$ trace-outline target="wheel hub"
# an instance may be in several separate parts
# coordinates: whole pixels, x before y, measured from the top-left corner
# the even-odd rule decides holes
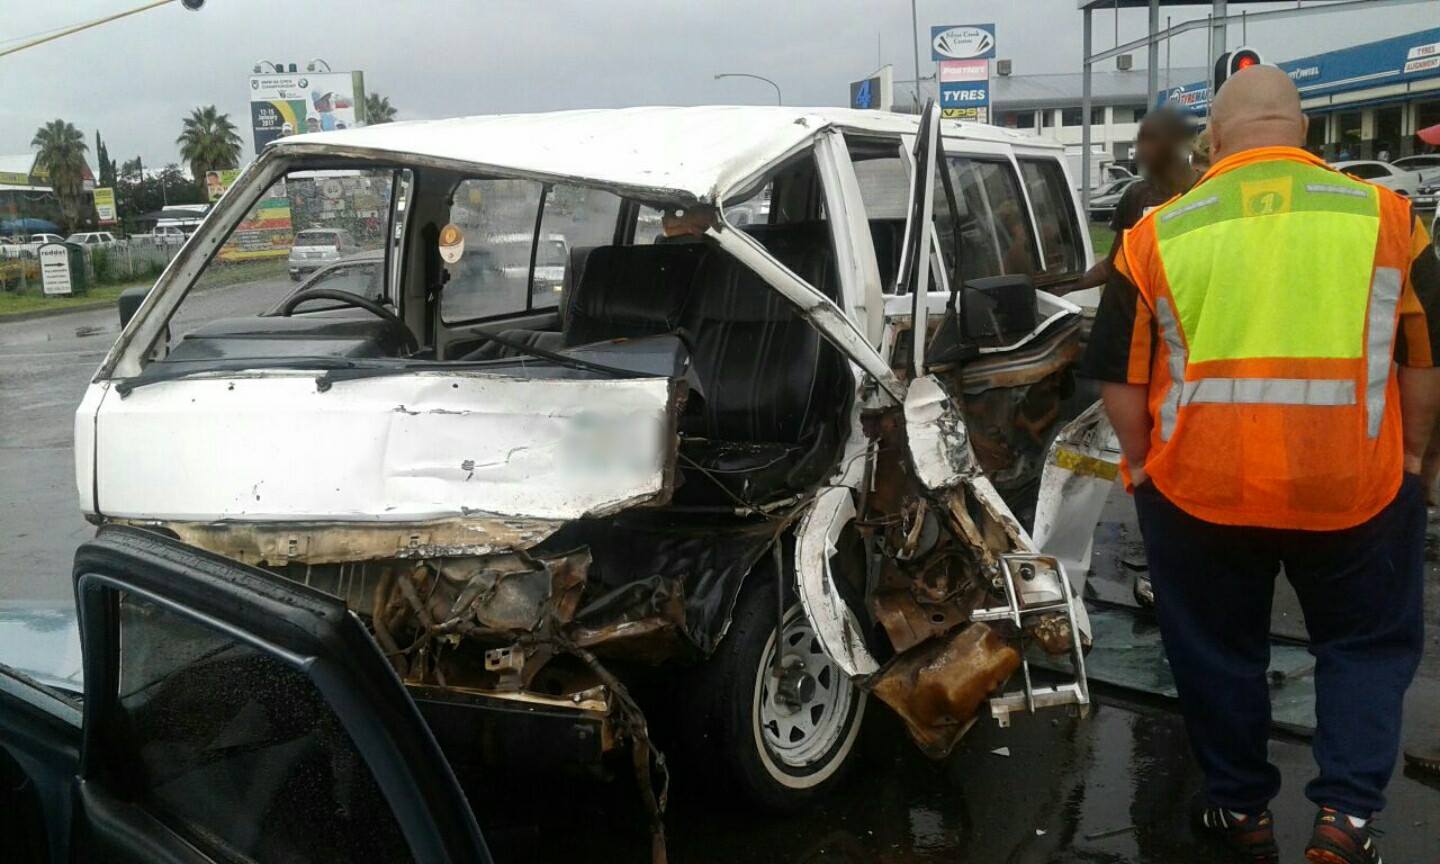
[[[789,714],[793,714],[801,710],[815,698],[818,685],[816,680],[805,668],[801,659],[792,655],[782,659],[782,671],[776,683],[776,701],[778,706]]]
[[[787,618],[777,637],[771,640],[757,672],[756,725],[766,748],[778,762],[791,768],[806,768],[825,758],[834,744],[845,734],[857,691],[832,660],[824,653],[814,632],[797,607]]]

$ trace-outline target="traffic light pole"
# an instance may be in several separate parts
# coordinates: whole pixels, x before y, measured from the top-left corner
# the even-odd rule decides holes
[[[175,2],[175,0],[154,0],[137,7],[71,26],[0,51],[0,58],[43,44],[117,20]],[[203,5],[204,0],[181,0],[186,9],[197,10]]]

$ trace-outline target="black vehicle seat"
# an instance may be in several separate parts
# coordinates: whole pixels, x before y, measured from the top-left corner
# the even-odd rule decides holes
[[[561,330],[539,330],[519,328],[498,331],[498,336],[507,341],[551,351],[559,351],[566,347],[563,331],[571,299],[577,292],[590,255],[598,246],[584,246],[571,248],[563,285],[561,300],[558,310]],[[524,353],[495,341],[486,341],[460,358],[467,361],[488,360],[514,356]]]
[[[572,346],[613,339],[657,335],[676,332],[681,326],[681,315],[698,268],[710,248],[704,244],[661,244],[597,247],[589,256],[576,288],[567,299],[564,317],[564,344]]]
[[[830,470],[840,439],[840,421],[848,412],[849,377],[844,358],[781,295],[737,261],[717,250],[703,260],[682,321],[693,342],[692,366],[700,382],[702,399],[692,399],[681,425],[686,482],[676,493],[677,502],[734,504],[732,496],[755,504],[803,490]],[[834,299],[838,293],[838,280],[827,223],[817,222],[746,226],[746,230],[790,270]]]
[[[567,319],[570,299],[579,289],[590,255],[598,246],[579,246],[570,248],[569,259],[562,288],[563,292],[559,309],[561,326],[562,330]]]

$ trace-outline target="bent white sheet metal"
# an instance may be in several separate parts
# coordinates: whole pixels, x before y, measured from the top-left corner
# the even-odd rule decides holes
[[[1118,440],[1098,400],[1062,430],[1052,444],[1043,470],[1035,518],[1033,538],[1039,550],[1060,560],[1077,594],[1081,595],[1090,568],[1095,532],[1101,513],[1118,477],[1121,455]]]
[[[313,375],[290,372],[167,381],[136,388],[125,399],[111,391],[97,417],[97,437],[107,442],[96,459],[95,482],[98,511],[108,517],[192,521],[413,521],[477,514],[556,520],[598,515],[669,496],[675,453],[674,412],[677,398],[673,381],[658,378],[596,381],[527,380],[458,373],[410,373],[339,382],[321,393]]]
[[[796,533],[795,567],[797,575],[797,591],[807,618],[812,624],[823,649],[849,677],[869,675],[880,667],[866,646],[862,626],[838,591],[830,564],[841,531],[856,515],[851,489],[833,486],[819,495],[800,523]]]

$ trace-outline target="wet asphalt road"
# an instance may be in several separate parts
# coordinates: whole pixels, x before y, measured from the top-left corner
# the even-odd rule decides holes
[[[70,599],[70,559],[76,546],[94,532],[78,513],[72,452],[74,411],[95,371],[118,334],[118,314],[113,307],[22,321],[0,320],[0,526],[0,598],[61,602]],[[194,323],[227,316],[256,314],[282,299],[295,285],[284,278],[212,289],[189,299],[175,327],[182,332]]]
[[[687,785],[683,765],[675,765],[677,783],[669,818],[671,861],[680,864],[764,864],[768,862],[898,862],[1186,864],[1224,861],[1192,836],[1186,819],[1199,781],[1178,716],[1166,702],[1102,688],[1091,716],[1083,721],[1058,713],[1019,718],[1008,731],[983,720],[944,763],[931,763],[910,745],[901,726],[877,703],[872,704],[857,771],[836,796],[812,810],[788,816],[761,815],[707,789]],[[0,588],[0,600],[70,601],[69,556],[92,529],[76,514],[71,447],[73,408],[116,333],[116,313],[108,309],[21,322],[0,322]],[[499,862],[644,862],[649,844],[635,789],[622,777],[607,783],[571,777],[533,777],[529,783],[498,783],[486,775],[468,777],[472,800]],[[1386,860],[1396,864],[1440,863],[1440,786],[1397,771],[1383,825]],[[1286,861],[1299,861],[1313,813],[1301,790],[1314,771],[1305,742],[1285,737],[1271,744],[1287,785],[1275,807]],[[1128,500],[1119,494],[1108,510],[1096,556],[1097,586],[1108,600],[1127,596],[1128,578],[1120,562],[1138,541]],[[1406,711],[1409,735],[1440,737],[1440,626],[1431,626],[1425,662]],[[292,286],[283,278],[194,297],[200,318],[251,313],[283,296]],[[1277,610],[1276,631],[1299,631],[1298,613],[1282,594]],[[1428,594],[1431,623],[1440,611],[1440,579],[1433,569]]]

